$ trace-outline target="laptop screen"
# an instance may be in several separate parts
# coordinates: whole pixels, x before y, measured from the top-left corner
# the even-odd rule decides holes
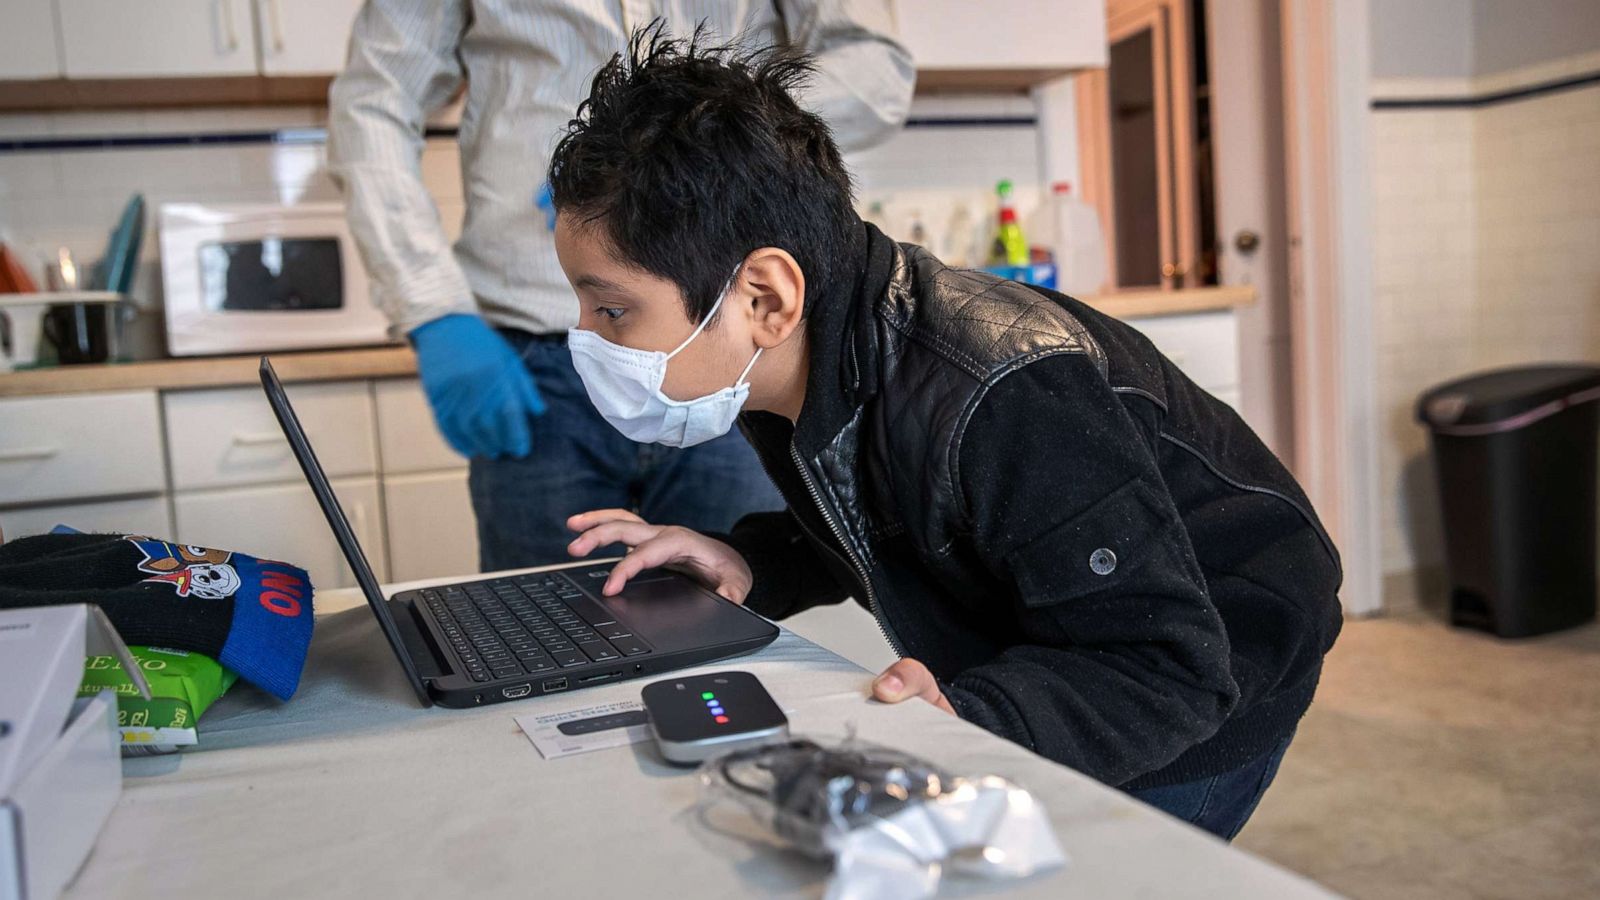
[[[356,579],[415,692],[424,706],[432,706],[432,701],[397,628],[385,598],[350,525],[289,402],[287,395],[268,358],[263,356],[260,362],[260,378],[269,402]]]

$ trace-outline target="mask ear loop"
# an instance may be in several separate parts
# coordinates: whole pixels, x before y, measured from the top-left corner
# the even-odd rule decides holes
[[[742,269],[743,261],[741,260],[725,283],[722,290],[713,306],[695,329],[677,348],[667,355],[667,360],[670,360],[677,355],[702,333],[709,323],[715,316],[730,292],[739,273]]]

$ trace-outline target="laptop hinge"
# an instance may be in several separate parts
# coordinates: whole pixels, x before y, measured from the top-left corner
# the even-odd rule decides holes
[[[420,675],[425,679],[435,679],[450,673],[450,668],[445,658],[439,653],[426,633],[426,626],[416,618],[418,614],[412,602],[390,599],[387,603],[399,634]]]

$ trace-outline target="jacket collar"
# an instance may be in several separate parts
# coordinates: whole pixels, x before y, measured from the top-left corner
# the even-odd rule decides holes
[[[809,371],[804,403],[794,428],[793,445],[806,460],[815,459],[855,418],[859,409],[877,391],[878,357],[877,310],[897,272],[903,270],[904,258],[899,246],[870,223],[857,222],[851,253],[851,264],[843,281],[846,287],[833,296],[819,298],[807,313]]]

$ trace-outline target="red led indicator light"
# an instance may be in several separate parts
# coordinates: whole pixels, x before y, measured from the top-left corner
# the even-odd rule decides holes
[[[719,724],[726,724],[729,720],[726,715],[720,715],[715,717],[715,721]]]

